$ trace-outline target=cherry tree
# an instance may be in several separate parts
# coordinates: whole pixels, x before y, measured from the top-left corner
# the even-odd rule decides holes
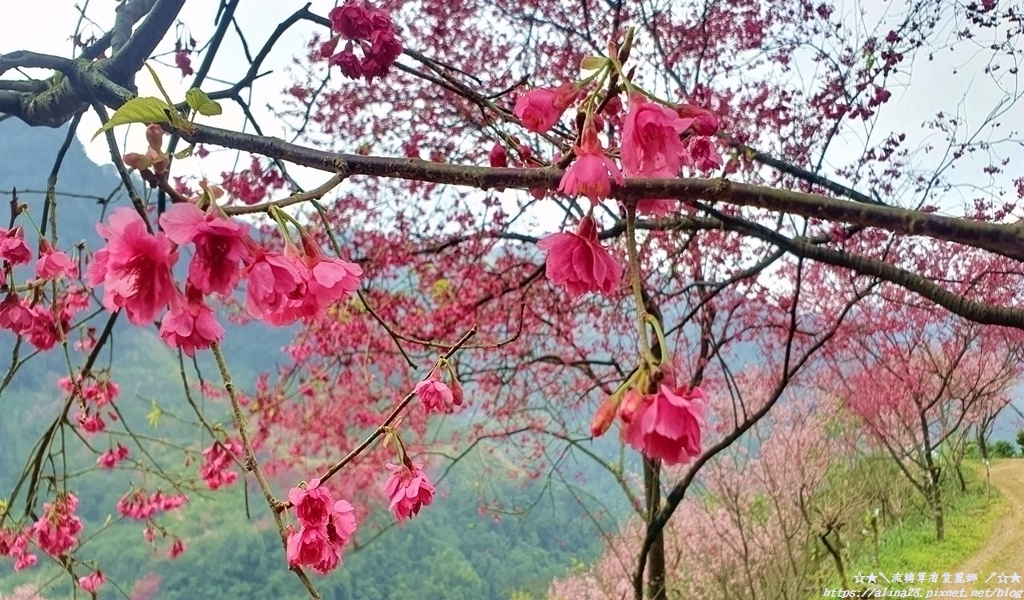
[[[83,528],[67,472],[42,473],[70,431],[96,453],[98,469],[144,459],[146,443],[93,445],[110,434],[121,404],[111,341],[117,320],[155,330],[180,361],[182,394],[197,423],[190,478],[213,490],[252,477],[272,512],[282,541],[282,559],[314,598],[320,596],[306,572],[335,570],[372,503],[382,501],[398,520],[412,518],[435,501],[428,455],[432,414],[463,412],[466,421],[447,441],[468,451],[483,440],[510,440],[517,457],[536,472],[561,468],[550,446],[593,454],[581,440],[615,429],[643,457],[641,486],[631,489],[620,466],[603,460],[638,506],[624,561],[633,597],[666,598],[676,575],[674,537],[663,534],[701,469],[757,425],[830,345],[877,330],[869,318],[910,299],[973,323],[983,340],[993,326],[1024,329],[1024,312],[1017,301],[1024,234],[1016,224],[1024,180],[1007,170],[1019,134],[1001,123],[1018,106],[1017,65],[1022,12],[1018,2],[961,5],[935,0],[842,10],[827,3],[490,2],[312,3],[295,9],[258,41],[237,24],[243,0],[209,6],[177,0],[126,0],[114,8],[89,7],[110,29],[77,29],[72,57],[23,50],[0,55],[0,114],[40,128],[68,125],[68,144],[88,113],[97,117],[121,186],[122,205],[97,220],[98,247],[72,249],[58,237],[61,153],[40,202],[26,205],[15,192],[0,247],[6,278],[0,324],[16,342],[3,388],[23,372],[22,346],[67,356],[63,395],[0,516],[0,550],[22,568],[32,566],[38,550],[61,561],[88,592],[103,584],[102,571],[73,558]],[[917,65],[964,47],[981,56],[988,93],[979,120],[944,106],[907,131],[893,94],[917,88]],[[225,318],[298,328],[283,363],[240,390],[225,351]],[[180,507],[188,495],[167,478],[147,489],[129,489],[116,508],[180,554],[188,545],[161,526],[160,515]],[[273,52],[296,58],[285,95],[262,86],[263,64]],[[221,151],[237,152],[242,162],[215,181],[181,175],[184,164],[206,165]],[[267,96],[290,141],[266,135],[252,93]],[[233,419],[229,428],[212,427],[195,394],[223,399]],[[184,360],[210,355],[221,383],[189,376]],[[247,68],[220,71],[229,38],[243,47]],[[754,353],[758,368],[756,393],[735,384]],[[128,126],[146,134],[124,147],[114,135]],[[284,34],[302,29],[305,47],[282,48]],[[175,98],[162,85],[178,73],[188,88]],[[719,476],[724,490],[737,489],[738,472]],[[227,107],[236,107],[245,123],[228,123]],[[311,170],[323,173],[314,185],[299,182]],[[862,334],[845,340],[852,319]]]

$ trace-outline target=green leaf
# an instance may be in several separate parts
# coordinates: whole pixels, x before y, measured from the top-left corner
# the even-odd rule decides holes
[[[192,155],[195,145],[193,144],[173,154],[174,159],[182,159],[187,158]]]
[[[581,63],[581,69],[586,71],[597,70],[603,67],[607,64],[608,60],[607,58],[599,56],[586,56]]]
[[[148,423],[154,428],[158,427],[159,421],[162,415],[162,411],[157,404],[155,400],[153,400],[151,405],[151,409],[146,418]]]
[[[197,88],[191,88],[186,93],[186,101],[189,106],[198,113],[204,116],[215,116],[222,114],[222,108],[219,103],[209,98],[206,93]]]
[[[133,123],[146,123],[165,122],[169,120],[168,113],[169,105],[162,100],[152,97],[137,97],[128,101],[114,112],[106,123],[94,134],[93,139],[102,133],[116,126]]]

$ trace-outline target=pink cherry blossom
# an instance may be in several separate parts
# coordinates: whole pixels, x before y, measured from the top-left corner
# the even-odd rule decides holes
[[[86,432],[92,434],[101,432],[106,429],[106,424],[99,413],[90,414],[82,413],[77,414],[77,420],[82,429]]]
[[[162,320],[159,332],[161,337],[169,346],[182,349],[189,357],[194,357],[196,349],[207,349],[223,337],[224,329],[217,321],[213,310],[207,305],[201,292],[189,282],[184,296],[176,294],[169,311]]]
[[[234,457],[241,457],[243,450],[241,444],[234,440],[229,439],[222,443],[218,441],[213,444],[203,452],[204,461],[199,474],[209,488],[215,490],[221,487],[230,485],[236,481],[238,474],[230,468],[234,463]]]
[[[508,165],[507,153],[503,144],[499,141],[495,141],[493,146],[489,153],[489,162],[492,167],[498,168],[502,168]]]
[[[297,300],[299,305],[306,292],[306,281],[302,274],[305,269],[303,265],[292,258],[276,252],[266,252],[259,249],[254,254],[254,261],[244,271],[247,280],[246,287],[246,310],[249,315],[275,325],[291,324],[297,315],[294,311],[286,310],[292,302]]]
[[[64,556],[78,543],[77,536],[83,529],[82,521],[75,515],[78,501],[74,494],[67,494],[52,502],[45,503],[43,516],[32,527],[32,532],[40,549],[54,557]]]
[[[415,393],[427,412],[437,412],[444,413],[451,412],[454,401],[454,396],[453,392],[440,378],[436,368],[431,371],[428,378],[418,383],[415,388]]]
[[[566,83],[556,88],[537,88],[526,93],[516,102],[514,109],[515,116],[519,118],[525,128],[534,132],[543,133],[551,129],[558,121],[564,111],[575,101],[579,90],[573,83]]]
[[[29,263],[33,254],[24,240],[24,230],[20,227],[16,227],[10,230],[0,227],[0,259],[5,260],[14,265]]]
[[[387,465],[392,472],[384,487],[383,491],[391,500],[389,508],[400,521],[416,516],[422,507],[431,504],[435,490],[433,485],[423,472],[420,466],[410,463],[406,465]]]
[[[348,544],[357,528],[356,519],[354,512],[354,508],[347,500],[339,500],[334,503],[328,520],[327,527],[328,536],[331,541],[338,549],[340,554],[341,547]]]
[[[624,179],[615,162],[606,156],[598,138],[596,129],[592,118],[587,117],[579,144],[575,146],[576,159],[566,170],[559,184],[559,191],[569,195],[585,195],[593,204],[607,198],[611,191],[612,179],[620,185],[624,184]]]
[[[94,287],[102,284],[104,288],[103,304],[111,313],[124,307],[132,324],[143,325],[151,323],[159,311],[168,305],[174,294],[174,285],[170,269],[177,260],[177,253],[172,250],[171,242],[164,233],[150,234],[142,218],[130,208],[120,208],[112,214],[108,225],[99,224],[96,229],[108,242],[106,247],[96,252],[87,272],[89,284]]]
[[[13,567],[15,572],[34,566],[38,562],[38,557],[29,551],[29,544],[31,540],[33,529],[30,527],[20,531],[5,529],[0,529],[0,556],[9,556],[15,559]]]
[[[148,519],[155,514],[160,509],[159,505],[152,502],[150,497],[144,490],[138,489],[134,489],[120,498],[116,505],[118,512],[122,515],[129,518],[137,520],[144,520]]]
[[[689,141],[687,152],[687,163],[700,170],[709,170],[720,168],[723,164],[723,160],[716,150],[710,138],[706,137],[692,137]]]
[[[689,389],[684,386],[677,387],[673,370],[663,366],[664,375],[656,392],[645,397],[628,424],[625,435],[630,445],[652,458],[660,458],[668,465],[686,463],[700,453],[702,427],[707,399],[700,388]]]
[[[35,267],[36,275],[39,279],[48,280],[57,279],[63,276],[74,278],[78,276],[78,270],[77,266],[65,252],[55,250],[44,237],[40,242],[40,257],[37,261]]]
[[[103,468],[112,469],[121,461],[127,458],[129,454],[129,449],[121,444],[119,442],[116,447],[101,454],[97,460],[97,464]]]
[[[693,105],[684,103],[676,107],[676,112],[682,119],[692,119],[690,130],[694,136],[712,136],[718,131],[719,127],[718,118],[711,112],[703,108]]]
[[[174,204],[159,220],[169,239],[180,245],[194,243],[196,252],[189,265],[189,281],[204,294],[216,293],[228,296],[240,280],[241,261],[249,258],[249,250],[245,242],[248,235],[248,226],[242,222],[222,216],[214,203],[205,214],[197,205],[189,203]]]
[[[296,510],[296,516],[301,525],[305,527],[318,527],[327,523],[332,503],[330,491],[325,487],[320,487],[320,479],[313,479],[304,489],[300,487],[292,487],[288,493],[288,498]]]
[[[84,590],[94,595],[97,594],[99,588],[105,583],[106,579],[102,571],[97,571],[89,575],[81,577],[78,580],[80,587]]]
[[[35,317],[33,310],[17,293],[9,292],[0,303],[0,328],[6,329],[18,335],[23,335],[32,327]]]
[[[630,109],[624,120],[621,145],[622,164],[627,175],[649,177],[676,177],[683,162],[684,148],[680,135],[692,125],[694,119],[684,119],[671,109],[648,101],[644,96],[634,92],[630,97]]]
[[[325,524],[317,527],[310,527],[302,526],[298,532],[292,532],[288,537],[286,552],[286,556],[289,566],[307,566],[324,575],[340,563],[340,554],[336,546],[332,544]]]
[[[168,557],[173,559],[176,558],[185,552],[187,548],[185,541],[179,538],[175,537],[170,549],[169,548]]]
[[[371,12],[360,3],[350,2],[332,9],[328,14],[332,30],[349,39],[360,39],[367,38],[373,30],[373,25],[371,21]]]
[[[577,234],[565,232],[552,234],[538,242],[538,247],[547,252],[546,269],[548,279],[558,285],[564,285],[573,297],[592,291],[600,291],[606,294],[611,294],[619,284],[624,270],[598,243],[596,225],[592,217],[588,216],[581,220]]]

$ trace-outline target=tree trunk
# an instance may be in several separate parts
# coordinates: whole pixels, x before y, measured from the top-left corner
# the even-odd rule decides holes
[[[653,600],[667,600],[664,537],[663,535],[659,535],[652,545],[648,556],[647,575],[648,599]],[[647,517],[648,523],[657,514],[660,507],[660,466],[657,461],[644,457],[644,480],[647,505]]]

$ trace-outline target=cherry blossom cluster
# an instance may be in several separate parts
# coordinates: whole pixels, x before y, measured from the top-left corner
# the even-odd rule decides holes
[[[159,220],[164,232],[150,232],[140,214],[128,208],[115,210],[107,224],[99,224],[97,228],[108,244],[96,252],[86,274],[91,286],[103,286],[102,304],[111,312],[124,309],[132,323],[139,325],[151,324],[162,310],[167,309],[160,326],[160,336],[171,347],[179,348],[189,356],[220,341],[224,332],[207,300],[208,295],[231,296],[242,279],[247,279],[245,308],[249,315],[273,325],[287,325],[299,320],[323,315],[332,304],[356,292],[362,270],[358,265],[326,256],[304,231],[300,231],[301,244],[286,242],[283,252],[270,250],[254,241],[246,224],[226,216],[213,200],[216,194],[208,188],[195,202],[174,204]],[[193,246],[193,253],[183,291],[175,282],[172,273],[181,246]]]
[[[143,531],[143,537],[151,544],[155,543],[157,529],[161,530],[164,536],[168,536],[167,531],[157,525],[153,519],[160,513],[175,510],[187,503],[187,497],[183,494],[165,494],[159,490],[149,494],[140,489],[133,489],[124,495],[117,503],[117,509],[120,514],[131,519],[145,521],[146,525]],[[175,558],[181,555],[186,549],[186,543],[176,536],[172,536],[172,542],[167,555],[171,558]]]
[[[242,456],[243,450],[241,443],[230,438],[222,442],[216,441],[208,448],[203,451],[203,463],[199,472],[200,476],[211,490],[215,490],[221,487],[229,486],[236,481],[238,476],[237,472],[231,469],[237,459]]]
[[[58,388],[78,400],[80,411],[76,416],[76,421],[84,432],[92,434],[104,431],[107,427],[100,409],[110,404],[116,399],[120,391],[119,385],[109,378],[109,374],[105,371],[89,375],[85,378],[77,377],[74,382],[71,377],[64,376],[58,379]],[[113,411],[107,411],[107,417],[113,420],[117,420],[117,413]]]
[[[77,535],[83,531],[83,525],[79,517],[75,514],[78,503],[77,497],[73,493],[61,494],[52,502],[45,503],[42,517],[32,525],[21,531],[0,529],[0,556],[9,556],[15,559],[13,570],[17,571],[34,566],[38,561],[37,556],[30,551],[28,546],[33,540],[39,549],[55,558],[66,556],[78,543]]]
[[[0,227],[0,261],[4,277],[0,285],[0,293],[4,294],[0,304],[0,327],[24,338],[35,347],[41,350],[48,350],[65,338],[65,334],[69,331],[73,317],[89,306],[88,293],[81,287],[67,284],[78,277],[78,265],[66,252],[55,249],[47,239],[41,237],[34,271],[35,277],[20,285],[16,285],[15,267],[31,263],[33,255],[25,240],[24,228],[17,226],[9,229]],[[47,301],[45,283],[63,283],[61,287],[53,286],[58,292]]]
[[[353,79],[364,78],[369,82],[376,77],[383,77],[401,54],[403,50],[402,42],[398,39],[389,11],[368,8],[361,2],[350,2],[333,9],[329,14],[332,31],[337,33],[320,47],[320,53],[323,58],[328,58],[330,67],[337,65],[345,76]],[[348,41],[340,52],[335,52],[342,37]],[[361,59],[354,51],[358,45],[362,54]]]
[[[286,555],[289,566],[307,566],[321,574],[325,574],[337,567],[341,561],[344,546],[348,544],[357,527],[353,506],[346,500],[333,501],[330,491],[320,484],[320,479],[314,479],[308,485],[290,488],[288,495],[289,500],[294,507],[300,527],[298,531],[291,529],[288,534]]]
[[[623,423],[622,436],[631,446],[653,459],[660,459],[669,465],[686,463],[700,453],[702,432],[708,399],[699,387],[690,388],[678,383],[673,367],[667,362],[649,376],[646,369],[642,369],[600,406],[592,421],[591,432],[594,437],[602,436],[610,427],[617,415]],[[655,391],[647,393],[642,391],[652,386]]]

